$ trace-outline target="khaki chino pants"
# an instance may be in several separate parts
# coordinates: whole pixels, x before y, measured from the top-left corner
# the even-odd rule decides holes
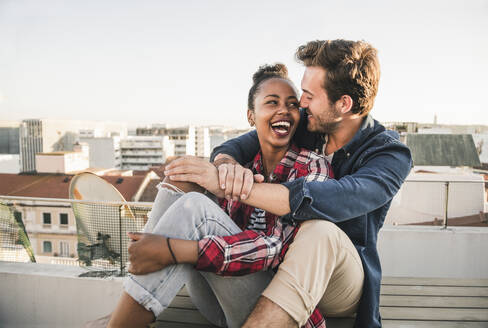
[[[303,222],[293,242],[290,246],[275,276],[262,295],[266,297],[278,305],[297,321],[299,327],[303,326],[317,305],[325,317],[347,316],[355,313],[361,296],[364,277],[364,273],[361,260],[356,249],[347,235],[333,223],[323,220],[312,220]]]

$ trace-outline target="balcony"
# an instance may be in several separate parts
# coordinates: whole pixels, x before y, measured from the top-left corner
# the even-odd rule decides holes
[[[410,327],[488,327],[488,257],[485,252],[488,241],[488,227],[465,227],[449,226],[449,224],[439,226],[385,225],[379,234],[378,247],[383,268],[381,308],[385,328]],[[91,219],[84,224],[89,232],[98,221],[113,225],[110,239],[119,240],[111,244],[95,236],[84,238],[85,247],[97,250],[90,253],[96,257],[107,251],[113,252],[111,261],[100,257],[87,262],[86,258],[45,257],[36,254],[37,263],[21,263],[29,260],[21,247],[0,245],[0,283],[3,296],[0,300],[0,326],[15,327],[53,327],[80,326],[84,322],[103,316],[111,312],[122,290],[121,286],[127,263],[125,231],[142,228],[151,203],[125,203],[85,202],[62,199],[50,199],[64,205],[70,203],[75,212],[87,214]],[[154,326],[159,327],[211,327],[210,323],[200,315],[183,289]],[[352,318],[331,318],[328,322],[328,327],[351,327]],[[20,198],[0,196],[0,201],[12,207]],[[0,228],[5,230],[8,225],[2,224]],[[109,231],[103,231],[102,235],[108,235]]]

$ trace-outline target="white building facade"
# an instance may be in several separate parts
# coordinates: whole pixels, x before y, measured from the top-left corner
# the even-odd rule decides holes
[[[121,165],[121,169],[146,170],[152,166],[157,166],[163,164],[167,158],[174,155],[174,144],[170,140],[168,136],[130,136],[121,140],[120,143]]]
[[[127,137],[127,127],[126,123],[79,121],[53,120],[47,119],[28,119],[22,121],[20,125],[19,139],[20,155],[20,164],[21,172],[32,172],[36,171],[36,165],[35,157],[36,153],[46,153],[60,151],[72,151],[75,143],[79,141],[80,135],[83,137],[109,137],[114,136]]]
[[[74,151],[64,152],[38,153],[36,155],[36,168],[38,173],[53,173],[62,174],[75,172],[84,170],[89,168],[89,154],[88,145],[84,144],[85,145],[76,145]]]
[[[82,137],[80,134],[80,142],[88,144],[89,148],[89,166],[92,168],[102,168],[106,169],[111,168],[120,169],[122,165],[120,143],[120,137],[116,136],[112,137],[98,137],[86,136]]]

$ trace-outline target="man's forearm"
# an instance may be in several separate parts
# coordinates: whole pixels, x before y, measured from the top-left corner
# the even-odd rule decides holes
[[[253,186],[248,198],[241,201],[248,205],[265,210],[265,211],[281,216],[288,214],[290,211],[289,196],[289,192],[288,188],[280,184],[260,183],[255,183]]]

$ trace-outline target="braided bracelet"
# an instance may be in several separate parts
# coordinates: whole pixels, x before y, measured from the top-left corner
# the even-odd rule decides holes
[[[173,264],[178,264],[178,263],[172,249],[170,245],[170,241],[169,243],[170,238],[166,238],[167,245],[173,259]]]

